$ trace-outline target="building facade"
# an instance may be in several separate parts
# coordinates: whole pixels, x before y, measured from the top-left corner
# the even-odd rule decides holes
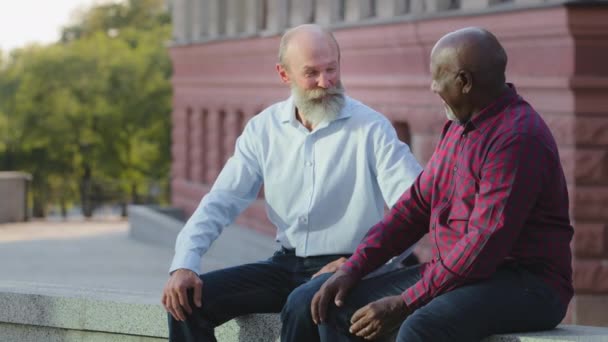
[[[333,29],[342,49],[342,80],[349,94],[383,113],[392,121],[401,139],[408,142],[420,163],[426,163],[435,146],[445,117],[439,98],[430,92],[429,54],[436,40],[449,31],[468,26],[484,27],[495,33],[503,44],[509,56],[507,78],[530,103],[541,113],[556,137],[569,186],[572,218],[576,230],[573,245],[576,295],[565,321],[580,324],[608,326],[608,210],[605,206],[608,200],[608,63],[608,5],[607,1],[501,0],[174,0],[170,3],[174,26],[174,37],[170,49],[174,70],[172,197],[173,204],[190,214],[211,185],[234,148],[235,141],[247,121],[267,106],[288,96],[290,91],[280,82],[274,70],[280,36],[286,28],[305,23],[317,23]],[[272,235],[273,230],[266,218],[262,195],[236,222]],[[423,243],[418,252],[423,260],[429,257]]]

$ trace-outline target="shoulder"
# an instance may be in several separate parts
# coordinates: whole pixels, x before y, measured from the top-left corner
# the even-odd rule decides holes
[[[548,127],[539,113],[526,101],[520,97],[517,100],[503,110],[500,124],[503,134],[510,134],[528,136],[545,135],[550,132]]]
[[[293,104],[291,99],[288,99],[275,103],[267,107],[257,114],[250,119],[247,123],[245,127],[245,132],[259,133],[268,129],[274,125],[274,124],[279,123],[286,117],[287,112],[287,116]]]
[[[550,129],[540,114],[527,102],[521,98],[506,109],[503,115],[500,133],[504,138],[515,141],[525,143],[537,143],[546,147],[555,148],[555,141]]]
[[[391,123],[387,117],[363,103],[357,100],[347,96],[344,109],[348,115],[350,115],[349,121],[354,125],[359,127],[363,127],[369,130],[394,130]]]

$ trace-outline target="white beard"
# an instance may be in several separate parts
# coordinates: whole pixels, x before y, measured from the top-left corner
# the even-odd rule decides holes
[[[450,107],[445,104],[444,105],[445,113],[448,120],[456,122],[459,122],[459,120],[455,115]]]
[[[303,119],[315,126],[325,120],[329,122],[337,118],[345,103],[344,88],[339,81],[336,86],[328,89],[318,88],[310,90],[303,90],[292,82],[291,91],[295,105]]]

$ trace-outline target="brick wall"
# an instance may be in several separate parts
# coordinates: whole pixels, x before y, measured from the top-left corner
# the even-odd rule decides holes
[[[542,114],[556,137],[569,186],[572,217],[576,232],[573,244],[576,298],[572,302],[567,321],[582,324],[608,325],[608,209],[604,208],[608,200],[608,86],[608,26],[604,19],[608,14],[608,7],[556,6],[523,11],[498,12],[484,15],[456,16],[382,25],[345,28],[337,31],[336,36],[342,47],[342,77],[348,93],[384,113],[395,125],[401,137],[410,143],[414,153],[421,163],[426,163],[435,146],[444,118],[439,99],[429,91],[430,78],[428,68],[430,51],[436,40],[448,31],[471,25],[486,27],[497,35],[509,53],[508,80],[515,83],[519,92]],[[173,157],[172,178],[173,204],[192,212],[234,149],[234,142],[246,121],[268,105],[286,97],[289,90],[280,83],[274,69],[279,37],[272,36],[176,47],[171,49],[174,68]],[[236,222],[272,234],[273,230],[265,216],[263,200],[258,200]],[[424,240],[417,250],[422,259],[429,259],[429,251]]]

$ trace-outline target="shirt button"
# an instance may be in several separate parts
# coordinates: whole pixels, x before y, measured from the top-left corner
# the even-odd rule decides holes
[[[306,224],[307,224],[308,220],[307,217],[303,216],[302,215],[299,219],[301,223]]]
[[[306,161],[305,164],[305,166],[309,167],[312,166],[312,162],[308,161]]]
[[[465,134],[464,132],[462,135],[463,138],[466,138],[467,136],[466,132]]]
[[[454,166],[453,171],[456,172],[457,170],[457,166]]]

